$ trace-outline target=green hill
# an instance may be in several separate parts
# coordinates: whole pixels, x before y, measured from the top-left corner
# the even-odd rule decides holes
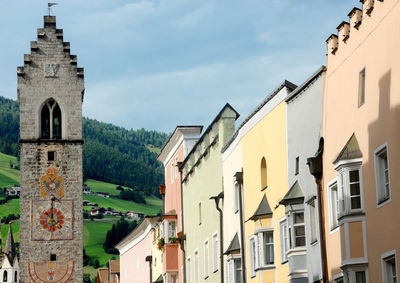
[[[164,171],[161,165],[157,162],[156,158],[162,146],[168,138],[167,134],[154,131],[148,131],[143,129],[135,130],[130,130],[107,123],[100,122],[89,118],[83,118],[83,138],[85,142],[83,146],[83,171],[85,179],[94,179],[112,183],[120,184],[131,187],[143,192],[147,195],[158,195],[158,185],[164,181]],[[0,152],[14,156],[18,156],[19,122],[19,107],[16,101],[9,99],[0,96]],[[11,180],[4,177],[4,182],[11,183]]]

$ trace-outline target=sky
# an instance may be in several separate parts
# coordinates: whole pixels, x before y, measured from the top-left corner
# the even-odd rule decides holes
[[[360,7],[359,0],[175,0],[153,1],[105,0],[55,0],[59,4],[52,8],[52,14],[57,16],[57,28],[64,29],[64,41],[71,41],[71,54],[78,54],[78,67],[85,67],[85,99],[83,105],[83,116],[131,129],[143,128],[171,133],[177,125],[208,125],[228,101],[241,115],[237,125],[276,87],[285,79],[299,85],[321,66],[326,64],[326,40],[343,20],[348,21],[348,12],[355,6]],[[30,41],[36,40],[37,28],[43,27],[43,15],[47,14],[47,1],[37,0],[0,0],[0,96],[16,99],[17,79],[16,68],[23,65],[23,54],[30,54]]]

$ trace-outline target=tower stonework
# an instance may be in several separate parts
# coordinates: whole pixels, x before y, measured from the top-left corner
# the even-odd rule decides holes
[[[44,16],[44,27],[37,30],[37,41],[30,42],[31,54],[24,54],[24,67],[17,67],[18,81],[18,100],[20,107],[20,165],[21,171],[20,218],[20,282],[82,282],[83,236],[82,203],[82,106],[84,89],[83,68],[77,68],[77,57],[70,54],[69,42],[63,42],[63,31],[56,28],[56,18],[52,16]]]

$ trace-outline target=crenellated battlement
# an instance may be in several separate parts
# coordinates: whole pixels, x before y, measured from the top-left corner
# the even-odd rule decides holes
[[[24,79],[27,71],[30,70],[28,66],[43,67],[37,64],[37,61],[41,61],[40,57],[47,54],[46,50],[50,48],[54,48],[54,45],[56,45],[58,50],[62,50],[62,55],[63,59],[67,60],[73,68],[75,68],[76,75],[79,79],[84,77],[84,72],[83,68],[77,68],[77,55],[70,55],[70,43],[63,40],[63,29],[56,29],[56,16],[44,16],[44,28],[37,28],[37,41],[31,41],[30,46],[31,54],[24,54],[24,66],[18,67],[17,70],[17,74],[19,78]]]
[[[344,21],[337,26],[337,34],[330,35],[326,41],[327,47],[327,56],[336,55],[339,50],[346,44],[348,40],[351,40],[352,33],[356,33],[359,29],[363,22],[367,17],[372,17],[374,13],[374,9],[378,8],[378,4],[383,5],[384,0],[359,0],[362,4],[362,9],[355,7],[348,13],[349,21]]]

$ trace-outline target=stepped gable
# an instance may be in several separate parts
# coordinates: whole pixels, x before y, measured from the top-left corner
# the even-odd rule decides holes
[[[344,47],[349,39],[351,41],[351,34],[357,32],[362,26],[363,21],[369,18],[369,17],[373,17],[374,11],[380,8],[384,5],[385,0],[359,0],[362,4],[362,8],[355,7],[348,13],[349,21],[342,21],[337,27],[337,34],[332,34],[328,37],[326,41],[327,47],[327,56],[335,55],[340,48]]]

